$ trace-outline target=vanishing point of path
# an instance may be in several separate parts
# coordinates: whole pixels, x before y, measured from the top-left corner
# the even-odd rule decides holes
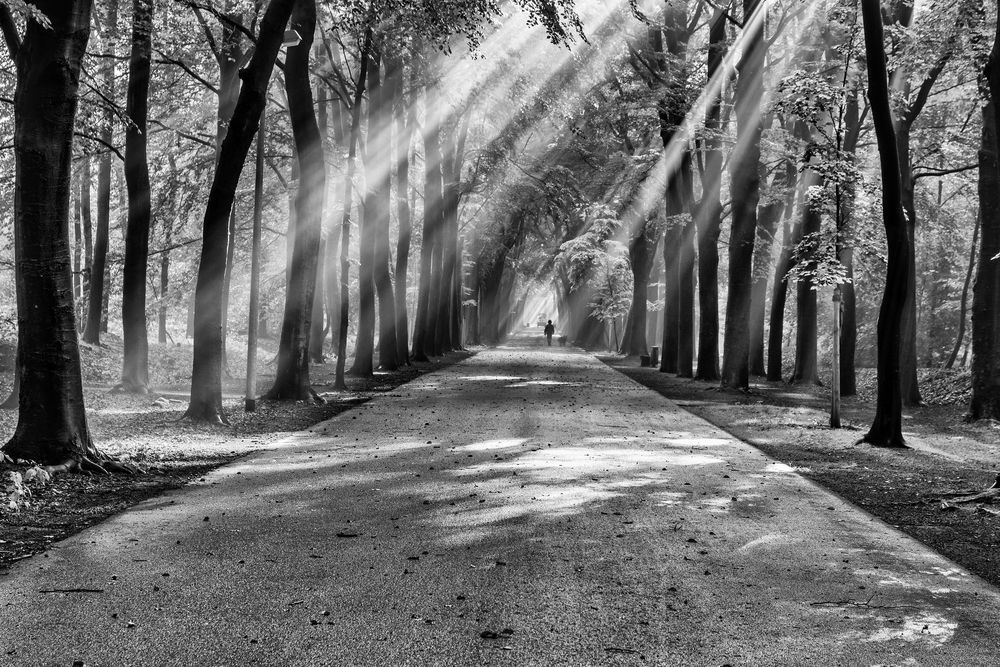
[[[748,665],[995,664],[1000,643],[1000,594],[938,555],[579,351],[542,347],[522,338],[406,385],[253,457],[220,469],[201,482],[142,504],[52,547],[48,553],[22,562],[0,579],[0,664],[7,665],[410,665]]]

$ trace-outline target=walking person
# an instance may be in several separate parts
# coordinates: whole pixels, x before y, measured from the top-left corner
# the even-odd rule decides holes
[[[544,333],[546,337],[548,346],[552,346],[552,338],[555,332],[555,328],[551,320],[549,320],[544,329]]]

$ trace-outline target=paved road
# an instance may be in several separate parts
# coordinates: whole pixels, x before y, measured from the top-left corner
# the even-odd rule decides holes
[[[996,664],[1000,635],[999,592],[936,554],[584,354],[564,348],[529,347],[524,339],[420,379],[249,459],[216,471],[202,482],[151,501],[54,546],[47,554],[22,562],[0,581],[0,664],[177,665],[738,665]],[[102,592],[41,593],[58,589],[90,589]]]

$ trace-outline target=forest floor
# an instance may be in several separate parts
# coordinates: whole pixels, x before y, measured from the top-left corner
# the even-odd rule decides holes
[[[970,390],[968,371],[920,370],[920,381],[926,405],[904,410],[904,435],[910,448],[905,450],[880,449],[857,443],[870,426],[874,413],[874,370],[859,371],[859,396],[842,400],[842,429],[829,428],[829,389],[753,379],[750,392],[722,391],[717,384],[678,378],[651,368],[640,368],[637,358],[603,356],[602,360],[636,381],[793,468],[806,477],[920,541],[994,584],[1000,586],[1000,518],[990,506],[943,504],[956,495],[976,494],[992,485],[1000,467],[1000,424],[991,421],[965,422]]]
[[[197,479],[213,469],[263,448],[278,440],[333,417],[424,374],[468,357],[470,353],[454,353],[434,362],[417,364],[394,372],[376,372],[374,378],[347,377],[348,392],[333,390],[335,362],[311,366],[312,384],[326,403],[258,401],[256,412],[244,412],[245,341],[238,341],[241,360],[230,363],[232,374],[224,380],[224,409],[231,423],[229,427],[197,425],[182,419],[188,401],[191,345],[150,345],[151,394],[141,396],[117,393],[111,390],[120,375],[121,343],[111,336],[103,347],[82,346],[82,355],[88,422],[94,441],[103,454],[137,465],[143,472],[136,476],[113,475],[109,476],[59,475],[47,486],[31,486],[32,495],[27,506],[15,512],[0,510],[0,572],[14,562],[44,551],[47,546],[140,502]],[[266,391],[273,379],[272,351],[265,347],[260,350],[258,393]],[[9,392],[12,374],[13,348],[3,345],[0,350],[3,396]],[[0,444],[12,436],[17,422],[17,410],[0,410]],[[11,470],[23,473],[29,466],[0,464],[0,476]]]

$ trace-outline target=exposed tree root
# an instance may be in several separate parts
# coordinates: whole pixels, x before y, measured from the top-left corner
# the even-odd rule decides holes
[[[60,464],[43,466],[40,467],[52,476],[58,473],[80,472],[84,474],[91,474],[110,475],[114,473],[119,474],[136,475],[144,472],[141,468],[120,462],[108,457],[101,456],[94,458],[86,456],[80,458],[70,458]]]
[[[993,485],[981,492],[969,495],[962,495],[955,497],[939,497],[942,510],[958,509],[963,505],[973,505],[988,504],[1000,502],[1000,473],[995,478]],[[977,507],[977,509],[982,509],[988,513],[996,515],[999,514],[994,510],[989,510]]]

